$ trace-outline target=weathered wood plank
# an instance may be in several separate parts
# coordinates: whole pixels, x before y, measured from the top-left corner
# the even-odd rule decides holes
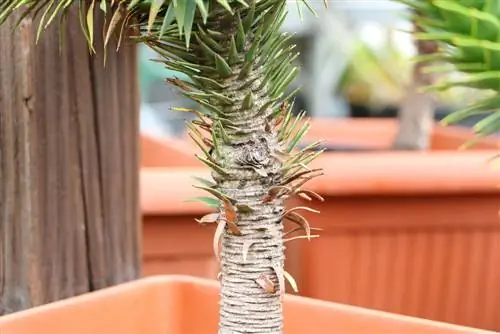
[[[125,44],[117,55],[114,51],[116,46],[110,45],[105,68],[102,56],[92,57],[89,53],[77,19],[77,14],[73,11],[64,29],[64,42],[60,53],[59,31],[56,25],[50,27],[35,47],[36,25],[27,21],[13,34],[8,26],[0,27],[0,314],[8,313],[112,285],[136,278],[140,275],[140,215],[138,205],[138,130],[138,95],[135,46]],[[102,36],[96,34],[96,45],[102,44]],[[95,24],[104,24],[101,17]]]

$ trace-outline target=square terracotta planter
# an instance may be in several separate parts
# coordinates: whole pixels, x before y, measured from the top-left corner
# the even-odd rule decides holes
[[[0,318],[0,334],[93,334],[108,333],[131,334],[204,334],[217,333],[218,319],[218,282],[183,276],[164,276],[144,279],[58,302]],[[285,334],[301,334],[305,333],[326,334],[336,333],[377,334],[483,334],[494,333],[485,331],[429,321],[305,298],[287,295],[285,299]]]
[[[427,152],[402,152],[380,151],[388,146],[396,130],[396,124],[390,120],[363,120],[315,121],[308,139],[326,138],[328,143],[335,145],[370,147],[379,151],[363,152],[328,152],[316,161],[315,166],[324,168],[326,175],[311,182],[309,188],[318,192],[327,200],[323,203],[313,203],[322,213],[308,218],[313,226],[322,228],[321,237],[310,242],[296,240],[287,246],[287,269],[297,280],[301,295],[321,299],[474,327],[500,331],[500,318],[496,315],[500,305],[500,225],[498,214],[500,206],[500,171],[488,166],[488,160],[497,154],[496,139],[483,140],[470,151],[457,151],[458,147],[473,136],[468,130],[435,126],[431,150]],[[203,194],[192,187],[192,176],[208,177],[209,173],[194,159],[182,166],[169,167],[169,161],[180,161],[179,155],[167,157],[157,154],[165,163],[145,164],[141,171],[142,193],[141,197],[144,220],[144,274],[187,274],[214,279],[219,271],[211,250],[213,229],[198,226],[193,219],[209,211],[204,205],[183,200]],[[183,154],[192,158],[195,149],[184,141]]]

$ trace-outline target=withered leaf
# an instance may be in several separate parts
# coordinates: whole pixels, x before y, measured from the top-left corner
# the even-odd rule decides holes
[[[296,207],[292,208],[285,212],[285,215],[290,214],[288,213],[294,212],[298,210],[303,210],[315,213],[320,213],[320,211],[307,207],[301,206]]]
[[[285,179],[282,183],[282,185],[288,184],[308,174],[316,172],[319,172],[323,169],[319,168],[317,169],[310,169],[303,171],[297,173]]]
[[[284,276],[289,283],[295,293],[297,293],[299,292],[297,284],[295,280],[292,275],[285,270],[284,273],[283,271]]]
[[[271,294],[275,293],[277,291],[276,287],[269,277],[263,274],[256,279],[257,284],[267,292]]]
[[[249,213],[254,211],[256,210],[247,204],[237,204],[236,207],[237,208],[239,212],[245,213]]]
[[[311,235],[311,230],[309,222],[301,215],[295,212],[288,212],[290,213],[284,215],[284,218],[288,219],[300,225],[304,230],[309,240]]]
[[[235,223],[237,219],[237,214],[235,209],[230,201],[226,198],[223,201],[223,205],[224,207],[226,220],[229,222],[231,222]]]
[[[270,188],[268,192],[270,195],[274,195],[276,196],[283,193],[289,193],[291,192],[291,188],[286,186],[282,186],[278,185],[279,186],[274,186]]]
[[[289,187],[285,186],[273,186],[268,190],[268,194],[262,197],[261,201],[263,202],[261,203],[268,203],[277,198],[280,194],[285,193],[289,193],[293,190]]]
[[[299,189],[302,186],[310,180],[316,177],[318,177],[324,175],[324,173],[316,173],[318,174],[314,174],[307,177],[303,178],[302,179],[300,182],[293,186],[293,190]]]
[[[195,219],[198,223],[203,224],[207,224],[214,223],[218,221],[220,216],[218,213],[211,213],[209,214],[208,214],[199,219]]]
[[[295,192],[295,193],[300,196],[306,196],[310,198],[310,200],[313,198],[322,202],[324,202],[324,198],[317,193],[310,190],[300,189]]]
[[[318,238],[321,236],[317,235],[298,235],[300,236],[296,236],[284,239],[283,240],[284,243],[289,242],[294,240],[303,239],[308,239],[309,241],[313,238]]]
[[[272,201],[274,199],[273,196],[272,196],[268,194],[266,195],[261,198],[261,202],[264,203],[268,203]]]
[[[288,231],[283,234],[283,237],[285,237],[298,231],[303,230],[305,231],[305,228],[301,226],[294,228]],[[318,228],[310,227],[310,230],[313,231],[320,231],[324,230],[322,228]],[[290,239],[285,239],[285,241],[288,240]],[[312,235],[311,236],[312,238]]]
[[[296,193],[297,195],[303,199],[307,200],[308,201],[312,201],[312,198],[307,195],[303,193]]]
[[[241,231],[238,226],[233,222],[229,222],[228,220],[227,224],[231,232],[235,235],[240,236],[242,235]]]
[[[281,296],[281,298],[283,298],[285,293],[285,283],[284,272],[283,268],[277,265],[273,265],[272,267],[276,274],[278,279],[279,285],[279,289]]]
[[[249,249],[256,241],[254,240],[247,240],[243,243],[242,252],[242,257],[244,262],[248,261],[247,260]]]
[[[217,227],[214,235],[213,244],[213,250],[215,255],[218,260],[220,260],[219,253],[219,245],[220,239],[224,231],[225,225],[226,227],[226,223],[224,220],[220,220]]]
[[[227,199],[224,199],[223,202],[225,215],[226,223],[227,223],[229,228],[233,234],[237,235],[241,235],[241,232],[237,225],[237,213],[234,207],[231,202]]]

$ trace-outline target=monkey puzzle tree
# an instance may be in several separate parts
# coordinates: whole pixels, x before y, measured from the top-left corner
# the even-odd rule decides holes
[[[462,74],[459,78],[449,79],[445,82],[433,84],[428,88],[442,90],[458,86],[490,91],[491,95],[462,110],[453,113],[443,120],[445,124],[451,124],[475,115],[489,114],[493,111],[497,111],[500,106],[500,98],[498,94],[500,85],[500,2],[493,0],[465,0],[461,1],[447,0],[395,0],[406,5],[420,14],[414,17],[423,31],[416,34],[416,38],[422,41],[433,41],[439,43],[439,48],[433,53],[421,56],[418,60],[453,64],[449,67],[438,65],[428,67],[428,71],[457,70]],[[480,137],[491,135],[500,129],[500,113],[494,112],[473,126],[475,131]]]
[[[198,187],[212,196],[197,199],[217,208],[215,212],[199,219],[199,223],[217,225],[213,245],[216,256],[220,258],[221,272],[220,333],[283,333],[282,297],[285,289],[285,278],[295,287],[293,279],[284,269],[285,242],[299,238],[311,238],[311,228],[308,221],[300,214],[300,210],[315,211],[307,207],[285,208],[285,198],[297,196],[307,200],[323,200],[318,194],[302,188],[307,181],[321,174],[321,170],[308,168],[307,164],[320,154],[319,141],[297,151],[297,145],[310,126],[301,113],[296,119],[291,114],[293,93],[286,95],[286,89],[299,71],[291,63],[297,56],[290,41],[291,35],[281,33],[279,29],[285,18],[287,7],[286,0],[163,0],[65,1],[9,0],[0,5],[0,22],[15,10],[24,10],[25,15],[40,13],[40,29],[44,28],[59,14],[64,14],[72,4],[77,3],[81,10],[81,18],[89,44],[93,46],[93,8],[99,6],[110,18],[105,34],[107,41],[114,31],[131,29],[136,32],[129,37],[150,47],[162,56],[161,61],[167,68],[187,74],[190,80],[173,79],[169,81],[200,106],[199,110],[179,109],[193,113],[198,117],[188,124],[189,134],[202,152],[197,158],[212,170],[212,180],[200,180]],[[285,230],[286,220],[296,227]],[[306,235],[292,236],[302,230]]]

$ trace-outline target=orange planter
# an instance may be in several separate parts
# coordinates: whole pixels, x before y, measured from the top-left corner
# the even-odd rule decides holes
[[[218,283],[186,276],[166,276],[139,280],[85,295],[65,300],[0,318],[0,334],[89,334],[108,333],[131,334],[202,334],[217,333],[218,319]],[[305,298],[287,295],[285,299],[285,334],[313,333],[318,334],[345,333],[368,334],[486,334],[490,332],[402,316]]]
[[[314,167],[324,167],[326,175],[310,182],[309,187],[326,197],[325,203],[313,203],[322,213],[309,217],[312,225],[323,228],[320,238],[310,242],[296,241],[287,245],[287,270],[293,274],[305,296],[447,322],[500,331],[500,320],[497,316],[500,291],[500,224],[498,213],[500,206],[500,172],[488,166],[488,159],[497,154],[495,139],[482,140],[473,150],[458,153],[457,148],[472,136],[470,131],[436,126],[432,140],[432,150],[428,152],[386,152],[326,153],[315,162]],[[144,274],[186,274],[214,278],[219,270],[211,249],[213,229],[199,226],[193,220],[209,210],[201,204],[184,202],[187,198],[203,195],[191,186],[194,176],[209,176],[209,172],[195,163],[183,168],[161,167],[143,168],[141,172],[142,206],[144,217]],[[378,148],[387,147],[396,131],[395,123],[387,120],[315,121],[308,139],[326,138],[330,144],[366,145]],[[193,147],[191,152],[183,151],[187,157],[195,152]]]

